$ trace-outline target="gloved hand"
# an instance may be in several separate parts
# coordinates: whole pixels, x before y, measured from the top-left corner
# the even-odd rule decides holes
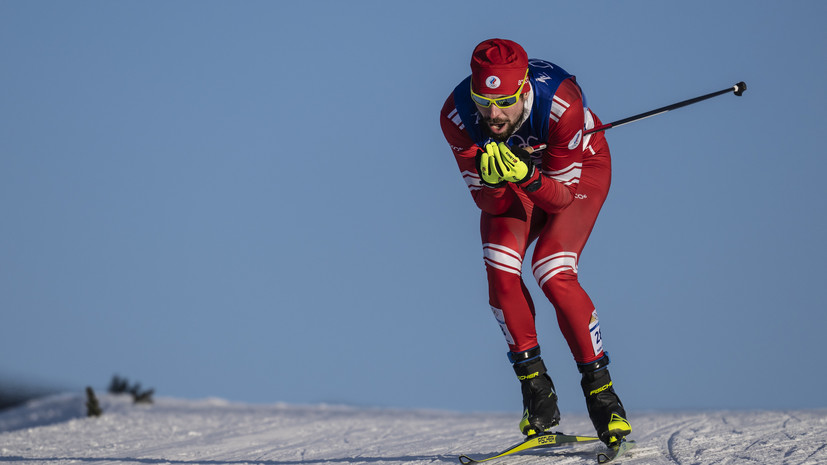
[[[498,154],[497,159],[501,165],[502,178],[508,182],[519,183],[532,176],[534,172],[534,166],[529,152],[519,148],[510,149],[506,144],[499,142],[496,147]],[[493,146],[492,142],[485,147]]]
[[[519,148],[510,149],[505,143],[489,142],[479,156],[479,164],[478,169],[483,181],[490,186],[499,187],[504,182],[520,183],[534,175],[534,165],[529,151]]]
[[[499,150],[496,144],[492,142],[485,145],[485,148],[479,152],[477,161],[478,163],[478,168],[482,181],[490,187],[501,187],[505,182],[503,178],[502,166]]]

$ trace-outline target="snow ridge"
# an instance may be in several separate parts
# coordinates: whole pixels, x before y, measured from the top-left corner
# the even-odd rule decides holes
[[[0,413],[0,463],[43,464],[252,464],[275,465],[325,464],[457,464],[459,454],[480,455],[494,452],[520,440],[517,414],[475,413],[347,407],[332,405],[303,406],[282,404],[260,405],[234,403],[219,399],[189,400],[158,398],[153,405],[134,405],[129,396],[99,396],[105,414],[98,418],[86,418],[83,395],[65,394],[31,402],[23,406]],[[638,445],[620,464],[689,465],[758,463],[763,464],[827,464],[827,410],[786,411],[642,412],[630,416]],[[602,445],[594,443],[566,448],[548,449],[509,457],[500,461],[504,465],[538,463],[571,465],[594,464]],[[591,424],[585,414],[564,414],[562,432],[592,434]]]

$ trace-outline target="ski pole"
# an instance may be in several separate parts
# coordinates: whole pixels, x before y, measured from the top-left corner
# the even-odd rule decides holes
[[[747,88],[745,82],[741,81],[731,87],[690,99],[679,102],[626,118],[598,126],[589,130],[585,131],[584,135],[595,133],[654,116],[679,108],[699,102],[720,95],[732,92],[737,96],[741,96]]]

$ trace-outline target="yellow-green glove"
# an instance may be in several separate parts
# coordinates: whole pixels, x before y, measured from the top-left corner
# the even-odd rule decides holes
[[[478,168],[482,181],[486,184],[492,187],[500,187],[504,182],[501,165],[499,149],[495,143],[491,142],[485,146],[484,150],[480,152],[478,160],[479,165]]]
[[[506,144],[501,142],[496,146],[498,147],[499,157],[503,167],[502,172],[502,177],[506,182],[519,183],[533,174],[533,164],[527,153],[525,159],[516,155]],[[519,152],[519,149],[514,149]]]
[[[534,174],[534,164],[531,160],[531,155],[526,151],[518,148],[514,149],[519,155],[514,154],[508,146],[501,142],[495,145],[492,141],[485,145],[486,154],[493,160],[493,164],[497,169],[503,181],[520,183]]]
[[[479,157],[479,170],[482,180],[487,184],[494,187],[498,187],[504,182],[520,183],[534,175],[534,167],[529,151],[517,148],[512,151],[506,144],[491,142],[486,144]]]

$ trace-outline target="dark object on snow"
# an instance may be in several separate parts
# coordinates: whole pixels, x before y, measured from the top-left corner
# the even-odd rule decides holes
[[[130,387],[128,380],[115,375],[112,380],[109,387],[109,392],[113,394],[121,394],[128,393],[132,395],[134,403],[142,403],[149,404],[153,403],[152,396],[154,393],[154,389],[150,389],[142,392],[140,383],[136,383]]]
[[[152,404],[153,402],[152,396],[154,392],[154,389],[150,389],[145,391],[140,391],[140,383],[138,383],[130,390],[130,394],[133,396],[134,403],[139,403]]]
[[[87,417],[99,417],[103,412],[100,406],[97,398],[92,387],[87,387],[86,390],[87,400],[86,404],[87,410]]]
[[[114,394],[118,394],[127,393],[129,389],[128,386],[128,380],[124,378],[120,378],[118,375],[114,375],[111,381],[110,385],[108,389],[109,393]]]

